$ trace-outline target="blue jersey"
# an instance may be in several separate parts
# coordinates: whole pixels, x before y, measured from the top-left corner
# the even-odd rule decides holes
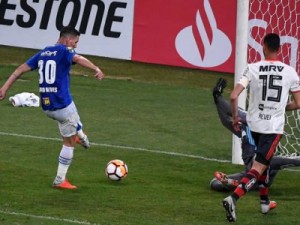
[[[52,111],[64,108],[69,105],[72,101],[72,97],[70,93],[70,71],[72,63],[73,58],[76,53],[73,49],[69,49],[66,45],[58,44],[56,45],[47,47],[30,58],[26,63],[29,67],[33,70],[38,68],[39,76],[39,90],[41,98],[41,103],[43,110],[48,110]]]

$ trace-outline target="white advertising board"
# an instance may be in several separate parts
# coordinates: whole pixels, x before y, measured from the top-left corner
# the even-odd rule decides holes
[[[74,26],[80,31],[81,35],[77,50],[78,53],[124,59],[131,59],[134,5],[134,0],[35,0],[23,0],[19,1],[11,0],[0,0],[0,44],[5,45],[37,49],[41,49],[48,45],[55,44],[58,38],[60,29],[64,26],[70,25]]]

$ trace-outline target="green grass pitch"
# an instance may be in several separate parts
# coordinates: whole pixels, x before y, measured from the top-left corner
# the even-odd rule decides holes
[[[217,115],[211,94],[212,87],[220,75],[228,79],[229,85],[225,93],[227,97],[232,88],[233,76],[229,74],[223,74],[204,71],[146,64],[127,61],[89,57],[100,66],[108,78],[102,81],[96,81],[90,72],[75,66],[72,71],[71,89],[83,123],[92,145],[89,150],[84,150],[80,145],[76,147],[74,158],[68,174],[69,180],[80,188],[73,191],[52,189],[51,185],[57,170],[58,155],[62,145],[56,122],[46,117],[40,108],[14,108],[8,101],[8,97],[24,91],[38,93],[37,72],[32,72],[23,76],[10,90],[6,99],[0,103],[0,224],[9,225],[62,225],[66,224],[133,225],[216,225],[227,224],[221,200],[229,194],[210,191],[209,184],[215,170],[231,173],[240,171],[244,167],[228,163],[231,159],[231,134],[221,125]],[[237,224],[276,225],[295,224],[299,223],[298,213],[300,209],[298,188],[300,184],[299,173],[285,170],[279,173],[270,191],[270,197],[278,202],[278,208],[266,215],[260,214],[258,194],[253,191],[239,201],[237,209]],[[12,48],[0,46],[0,81],[2,85],[16,66],[25,61],[35,50]],[[122,159],[128,164],[129,170],[128,177],[120,182],[109,181],[104,173],[105,164],[112,159]]]

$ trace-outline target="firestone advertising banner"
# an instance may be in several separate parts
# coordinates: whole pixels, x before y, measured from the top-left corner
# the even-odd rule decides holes
[[[124,0],[62,0],[23,0],[19,1],[11,0],[0,0],[0,44],[12,46],[40,49],[48,45],[54,44],[58,38],[60,29],[64,26],[70,25],[75,27],[81,32],[81,37],[78,46],[77,52],[85,54],[125,59],[131,59],[132,40],[133,28],[134,1]]]
[[[221,1],[217,0],[93,0],[0,0],[0,44],[4,45],[38,49],[43,48],[47,45],[55,44],[61,28],[68,25],[74,26],[80,31],[81,35],[77,53],[144,62],[233,73],[235,60],[237,0],[232,0]],[[293,0],[277,0],[268,5],[265,1],[250,0],[251,8],[249,15],[249,35],[248,44],[250,61],[256,61],[263,58],[261,42],[263,37],[267,32],[276,32],[280,34],[282,42],[281,58],[300,72],[299,55],[299,47],[300,32],[296,32],[300,23],[300,16],[295,15],[300,5],[299,1]],[[292,21],[285,22],[285,17],[275,18],[276,13],[293,17]]]

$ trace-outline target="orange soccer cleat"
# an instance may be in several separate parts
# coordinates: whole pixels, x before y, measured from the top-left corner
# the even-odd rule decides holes
[[[62,189],[77,189],[77,186],[72,185],[67,179],[62,182],[57,184],[53,184],[54,189],[55,188]]]

